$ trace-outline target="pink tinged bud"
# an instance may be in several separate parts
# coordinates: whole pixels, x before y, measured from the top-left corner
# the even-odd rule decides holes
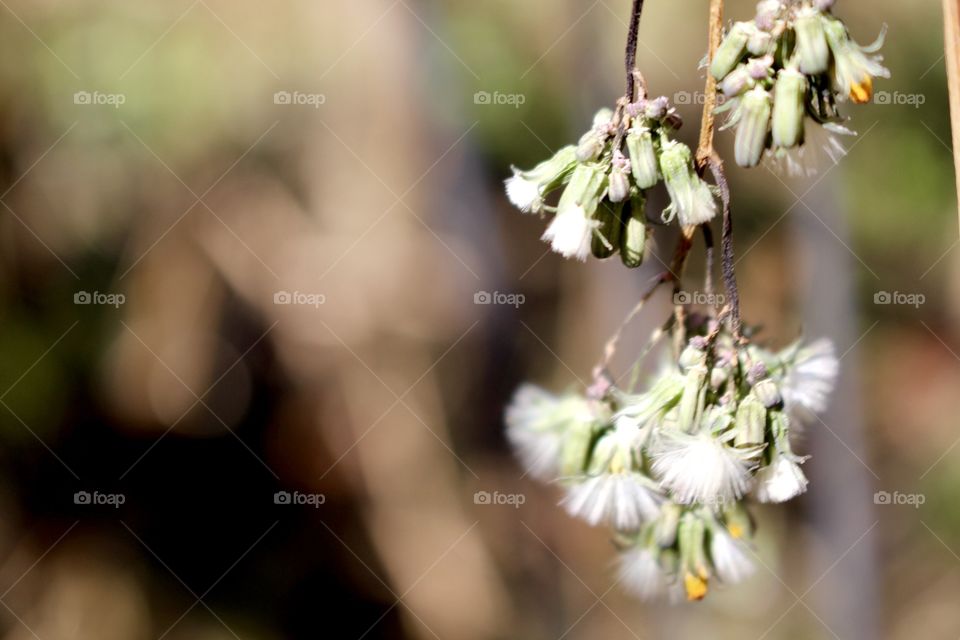
[[[731,98],[739,96],[747,90],[753,88],[756,83],[747,70],[746,65],[741,65],[728,75],[721,84],[721,90],[726,97]]]
[[[652,134],[648,128],[633,129],[626,137],[627,148],[633,177],[639,189],[646,189],[653,187],[659,180],[656,152]]]
[[[721,80],[736,67],[745,54],[748,42],[755,28],[752,23],[744,22],[735,22],[719,46],[710,65],[710,72],[717,81]]]
[[[576,154],[577,159],[581,162],[589,162],[597,159],[603,150],[604,141],[600,134],[592,130],[582,136],[578,143]]]
[[[783,9],[782,3],[778,0],[763,0],[757,4],[757,14],[755,19],[755,23],[758,28],[765,31],[771,31],[775,25],[779,16]]]
[[[796,43],[800,69],[804,74],[815,75],[826,72],[829,68],[830,52],[824,30],[823,18],[819,12],[808,10],[799,15],[795,22]]]
[[[615,167],[611,170],[609,178],[608,199],[614,203],[622,203],[629,196],[630,186],[628,177],[626,171]]]
[[[668,112],[670,107],[668,98],[661,96],[653,100],[647,102],[645,114],[648,119],[654,120],[658,120],[664,117]]]
[[[752,55],[757,56],[761,56],[771,54],[775,46],[775,41],[772,35],[767,31],[756,30],[751,36],[747,45],[748,52]]]
[[[835,0],[816,0],[815,3],[816,8],[821,11],[827,11],[831,9],[835,3]]]
[[[753,80],[762,80],[766,78],[771,74],[771,70],[774,60],[772,55],[767,55],[762,57],[751,59],[747,64],[747,71]]]
[[[758,86],[743,96],[740,108],[740,117],[735,140],[735,157],[737,164],[743,167],[753,167],[758,165],[765,149],[772,108],[772,101],[768,92]]]
[[[791,148],[803,142],[804,130],[805,108],[804,104],[806,96],[807,86],[806,76],[794,69],[787,68],[780,71],[775,87],[774,94],[772,125],[773,142],[776,147]]]

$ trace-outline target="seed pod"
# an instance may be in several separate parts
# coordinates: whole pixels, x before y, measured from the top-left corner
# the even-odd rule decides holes
[[[710,72],[717,81],[722,80],[729,72],[733,70],[743,57],[750,37],[755,28],[752,23],[744,22],[735,22],[725,37],[717,50],[710,66]]]
[[[600,224],[593,235],[591,247],[594,257],[601,259],[609,258],[619,249],[622,222],[621,215],[624,206],[624,202],[612,203],[606,199],[600,203],[594,219]]]
[[[824,24],[820,13],[811,9],[802,13],[796,18],[795,25],[796,41],[800,70],[806,75],[816,75],[826,72],[829,66],[829,49],[824,30]]]
[[[644,259],[647,231],[644,196],[640,193],[636,193],[631,199],[629,206],[623,210],[624,221],[620,237],[620,253],[623,264],[629,268],[636,268],[640,266]]]
[[[765,149],[772,108],[772,101],[768,92],[758,85],[743,96],[740,107],[741,111],[740,120],[737,129],[735,143],[735,157],[737,164],[743,167],[753,167],[758,165]]]
[[[805,109],[804,104],[807,87],[807,82],[805,76],[797,70],[790,68],[780,70],[775,87],[774,94],[772,128],[773,142],[777,147],[790,148],[803,143],[804,129]]]
[[[767,411],[763,404],[754,395],[748,395],[740,404],[737,409],[735,423],[736,434],[735,441],[735,446],[751,446],[763,444],[765,440],[765,435]]]
[[[658,182],[659,176],[657,158],[653,137],[651,131],[645,127],[633,128],[626,138],[626,142],[631,165],[632,174],[637,187],[641,189],[647,189],[652,187]]]

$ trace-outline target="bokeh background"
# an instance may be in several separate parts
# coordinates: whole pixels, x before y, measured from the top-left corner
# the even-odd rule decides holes
[[[743,312],[771,346],[784,346],[802,333],[835,340],[844,373],[830,411],[804,433],[811,491],[788,505],[759,509],[758,572],[741,587],[718,590],[697,606],[643,605],[619,590],[609,535],[570,519],[556,505],[559,489],[526,479],[505,446],[500,416],[514,386],[527,379],[558,389],[581,386],[605,342],[659,266],[656,259],[635,273],[612,263],[566,264],[540,243],[541,223],[509,209],[501,190],[511,164],[530,165],[580,135],[595,110],[618,97],[629,0],[295,0],[279,3],[226,0],[0,0],[0,633],[4,638],[50,640],[358,638],[956,638],[960,633],[960,452],[957,414],[960,410],[960,258],[939,2],[839,1],[838,11],[864,44],[890,24],[885,53],[894,79],[879,83],[876,103],[855,110],[848,157],[803,180],[731,167]],[[648,0],[641,29],[640,62],[652,90],[678,102],[689,143],[696,139],[708,2]],[[670,300],[658,298],[624,343],[621,369],[668,312]],[[522,304],[475,304],[481,292],[515,294]],[[483,492],[523,496],[521,506],[482,504]],[[728,1],[727,18],[747,19],[753,2]],[[704,268],[699,247],[688,274],[695,289]],[[881,490],[923,504],[882,504]],[[673,244],[668,232],[657,239],[661,258]],[[729,152],[730,134],[719,134],[720,151]]]

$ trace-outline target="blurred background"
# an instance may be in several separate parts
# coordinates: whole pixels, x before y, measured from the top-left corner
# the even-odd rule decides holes
[[[502,410],[516,384],[528,379],[559,390],[583,385],[604,343],[660,266],[656,258],[634,273],[614,263],[567,264],[538,241],[543,223],[510,209],[501,189],[511,164],[529,166],[581,135],[595,111],[622,94],[622,57],[630,0],[386,0],[262,3],[247,1],[0,0],[0,611],[0,636],[11,639],[73,640],[341,638],[915,638],[960,636],[960,453],[957,417],[960,412],[960,258],[939,2],[839,1],[837,10],[864,45],[889,23],[885,55],[894,79],[878,83],[875,103],[855,110],[847,158],[799,181],[730,166],[743,314],[775,348],[803,334],[834,339],[844,372],[830,411],[804,432],[811,490],[788,505],[758,509],[758,572],[742,586],[718,590],[698,605],[643,605],[617,587],[609,534],[568,518],[557,506],[558,488],[532,482],[513,460],[502,436]],[[696,140],[708,0],[646,2],[638,57],[653,93],[671,95],[685,119],[685,140]],[[667,314],[670,300],[658,297],[623,343],[621,370]],[[751,18],[753,1],[727,2],[728,19]],[[688,286],[701,287],[702,249],[698,245]],[[518,496],[513,505],[486,503],[483,492]],[[673,238],[657,237],[659,257],[666,260]],[[731,134],[720,134],[718,148],[729,156]]]

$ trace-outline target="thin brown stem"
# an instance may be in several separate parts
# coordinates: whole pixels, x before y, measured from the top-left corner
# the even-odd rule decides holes
[[[944,21],[945,29],[945,53],[947,68],[950,107],[952,115],[952,129],[954,157],[958,197],[960,203],[960,123],[960,69],[960,0],[943,0]]]
[[[625,57],[626,87],[625,97],[630,101],[636,100],[639,73],[636,61],[640,20],[643,8],[644,0],[633,0],[632,9],[627,41]]]

